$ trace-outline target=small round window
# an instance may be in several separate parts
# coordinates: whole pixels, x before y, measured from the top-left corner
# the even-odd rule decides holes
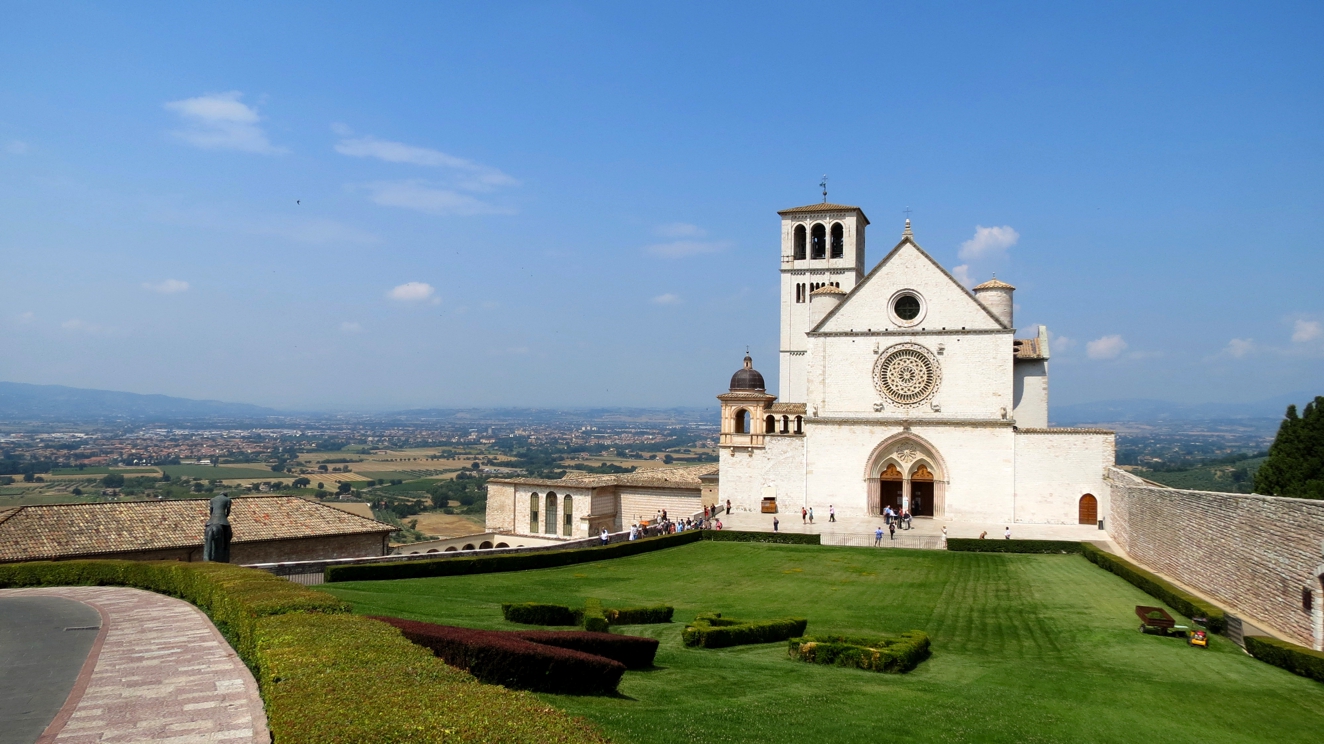
[[[907,294],[898,298],[894,303],[893,310],[896,316],[904,321],[910,321],[915,319],[921,313],[921,305],[919,299],[913,295]]]

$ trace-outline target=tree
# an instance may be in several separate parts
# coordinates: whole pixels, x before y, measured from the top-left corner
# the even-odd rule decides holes
[[[300,477],[295,479],[292,483],[293,487],[300,488],[307,487],[311,483],[310,479],[304,477]]]
[[[116,473],[112,472],[103,477],[102,482],[103,487],[110,488],[119,488],[123,487],[125,480],[124,475],[120,473]]]
[[[1255,492],[1270,495],[1300,498],[1324,499],[1324,396],[1318,396],[1307,404],[1299,417],[1295,405],[1289,406],[1267,458],[1255,474]]]
[[[338,487],[337,491],[342,494],[346,494],[351,491],[351,487],[350,483],[346,482],[341,482]]]
[[[80,487],[75,487],[71,490],[71,494],[75,496],[81,496],[83,492]]]

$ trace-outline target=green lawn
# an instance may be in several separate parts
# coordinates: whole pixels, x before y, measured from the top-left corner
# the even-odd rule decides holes
[[[1318,742],[1324,729],[1324,685],[1254,660],[1219,636],[1208,651],[1187,647],[1183,641],[1139,634],[1133,606],[1158,602],[1078,556],[1038,556],[704,542],[648,554],[563,568],[462,577],[334,584],[321,587],[355,604],[356,611],[483,628],[517,628],[500,617],[502,601],[538,601],[572,604],[594,596],[609,605],[673,604],[677,623],[622,628],[620,632],[659,637],[658,669],[625,674],[618,697],[542,696],[555,706],[593,720],[619,742],[1114,742]],[[934,656],[909,675],[887,675],[804,664],[787,659],[785,643],[702,651],[681,646],[681,624],[703,610],[745,618],[806,616],[809,633],[926,630],[932,637]]]

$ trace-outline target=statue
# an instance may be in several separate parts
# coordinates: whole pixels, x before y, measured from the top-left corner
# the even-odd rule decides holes
[[[210,499],[209,510],[209,518],[206,524],[203,551],[203,560],[207,561],[227,563],[230,561],[230,544],[233,534],[228,518],[231,506],[231,498],[224,492]]]

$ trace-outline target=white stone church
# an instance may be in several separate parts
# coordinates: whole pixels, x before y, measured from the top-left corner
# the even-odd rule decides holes
[[[1112,431],[1048,428],[1048,334],[1042,325],[1028,338],[1015,338],[1013,286],[995,279],[968,290],[916,243],[908,220],[899,242],[866,275],[865,214],[857,207],[823,203],[781,211],[781,311],[778,397],[768,393],[749,356],[721,400],[719,501],[730,500],[734,510],[792,513],[809,506],[825,518],[830,504],[840,516],[877,516],[884,507],[907,508],[916,516],[989,523],[1091,524],[1107,515],[1109,490],[1104,481],[1105,469],[1115,463]]]

